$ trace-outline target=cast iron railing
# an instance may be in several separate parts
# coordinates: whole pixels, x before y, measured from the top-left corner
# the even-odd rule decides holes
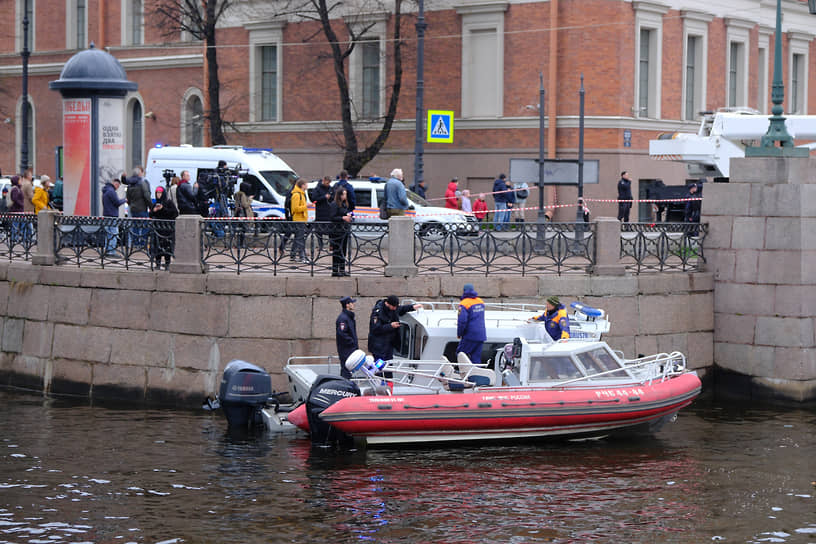
[[[175,221],[127,218],[71,216],[60,215],[55,218],[54,239],[54,249],[57,264],[75,264],[79,266],[95,266],[131,269],[151,269],[166,268],[174,252],[175,236]]]
[[[577,233],[575,223],[541,223],[512,223],[509,230],[496,231],[494,223],[482,223],[480,230],[466,231],[455,225],[446,225],[434,235],[420,235],[420,225],[416,225],[415,260],[420,274],[445,272],[450,274],[469,273],[489,274],[508,273],[525,275],[541,273],[571,273],[586,272],[588,267],[594,264],[595,246],[595,232],[593,224],[579,224]]]
[[[30,261],[37,244],[37,232],[38,228],[37,217],[33,214],[11,213],[0,215],[0,258],[6,257],[9,261],[18,260]]]
[[[276,274],[294,274],[321,275],[337,272],[337,265],[333,263],[333,246],[342,246],[342,272],[348,274],[370,274],[383,275],[386,262],[388,224],[356,224],[352,226],[328,222],[309,222],[305,223],[260,219],[205,219],[200,222],[202,262],[207,265],[210,271],[226,271],[238,273],[261,272]]]
[[[636,273],[655,271],[696,271],[701,269],[706,261],[703,249],[703,243],[708,231],[708,224],[688,223],[622,223],[621,228],[620,258],[626,269]]]

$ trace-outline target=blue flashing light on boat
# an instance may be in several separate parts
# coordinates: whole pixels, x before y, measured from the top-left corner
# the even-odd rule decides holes
[[[603,311],[577,302],[572,302],[570,305],[572,308],[590,317],[603,317]]]

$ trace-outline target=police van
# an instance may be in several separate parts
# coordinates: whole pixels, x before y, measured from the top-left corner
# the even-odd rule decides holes
[[[406,193],[409,203],[405,215],[413,218],[418,227],[419,235],[437,235],[452,231],[458,234],[469,235],[479,234],[479,226],[474,214],[446,208],[431,206],[427,201],[411,190],[406,189]],[[385,189],[386,179],[379,177],[371,177],[367,179],[352,179],[348,180],[355,193],[356,207],[354,211],[354,222],[352,226],[370,224],[384,224],[388,222],[380,218],[379,211],[379,205],[385,197]],[[314,219],[314,204],[309,204],[309,221]],[[316,187],[319,181],[313,181],[308,184],[309,191]]]
[[[220,160],[226,161],[228,170],[239,169],[242,173],[241,181],[250,182],[253,198],[252,207],[257,217],[285,217],[284,208],[285,196],[298,177],[292,168],[270,150],[232,146],[196,147],[188,145],[154,147],[148,153],[145,175],[153,194],[158,186],[165,186],[170,180],[165,175],[181,176],[182,171],[187,170],[191,173],[191,183],[206,184],[215,173]],[[232,191],[238,191],[239,187],[237,182]]]

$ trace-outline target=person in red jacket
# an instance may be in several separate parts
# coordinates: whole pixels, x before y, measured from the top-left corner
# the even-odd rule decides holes
[[[449,209],[459,209],[459,202],[457,192],[458,182],[458,178],[454,177],[450,182],[447,188],[445,195],[445,207]]]
[[[478,221],[481,222],[484,220],[487,215],[487,206],[484,193],[480,193],[477,198],[472,207],[473,212]]]

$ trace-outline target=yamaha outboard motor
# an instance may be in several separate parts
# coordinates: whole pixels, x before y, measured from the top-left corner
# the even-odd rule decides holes
[[[337,444],[343,446],[353,445],[353,438],[320,419],[319,415],[330,406],[344,398],[360,396],[360,391],[358,386],[350,380],[334,375],[318,375],[309,392],[306,403],[307,415],[312,444],[324,446]]]
[[[263,424],[263,418],[261,412],[271,395],[271,379],[268,373],[260,367],[241,360],[232,360],[225,368],[220,386],[219,397],[221,407],[231,428],[244,428]]]

